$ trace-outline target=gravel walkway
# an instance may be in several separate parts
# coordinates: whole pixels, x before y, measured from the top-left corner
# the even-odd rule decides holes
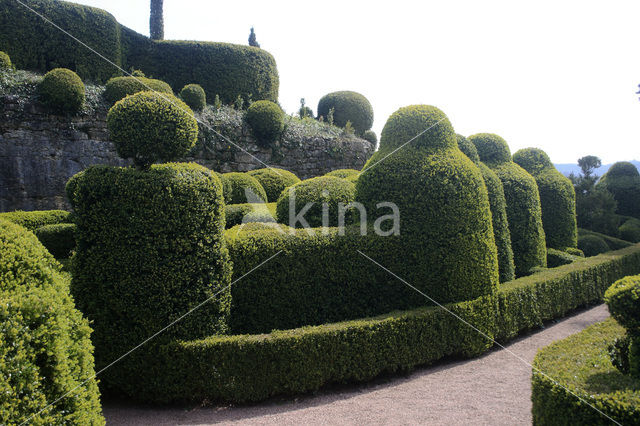
[[[456,362],[450,362],[420,369],[406,376],[395,376],[366,384],[332,388],[315,394],[292,399],[279,399],[248,406],[190,407],[146,407],[123,402],[104,402],[104,412],[108,425],[204,425],[217,423],[234,424],[322,425],[327,424],[458,424],[463,425],[531,424],[530,378],[532,369],[513,356],[510,351],[530,363],[538,349],[581,330],[592,324],[603,320],[609,315],[605,305],[599,305],[553,324],[544,329],[510,343],[505,350],[494,350],[478,358]]]

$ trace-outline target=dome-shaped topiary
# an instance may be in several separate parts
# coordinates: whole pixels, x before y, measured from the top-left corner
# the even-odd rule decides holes
[[[284,113],[280,107],[273,102],[266,100],[263,100],[252,103],[249,107],[246,114],[246,120],[253,132],[259,144],[266,146],[272,143],[278,139],[284,130]]]
[[[276,216],[279,223],[287,224],[298,227],[303,227],[302,223],[289,224],[290,217],[298,215],[310,202],[311,206],[305,213],[303,217],[310,227],[323,227],[323,204],[327,204],[328,212],[328,226],[339,226],[339,207],[341,203],[344,207],[355,200],[355,188],[354,184],[338,177],[324,176],[304,180],[290,187],[282,193],[277,203]],[[345,211],[345,223],[350,222]]]
[[[267,195],[264,188],[256,178],[246,173],[236,172],[222,174],[221,178],[223,181],[224,199],[226,204],[237,204],[252,203],[267,202]]]
[[[512,162],[509,148],[505,140],[497,135],[485,133],[473,135],[468,138],[475,146],[481,161],[491,168],[501,180],[505,196],[507,216],[510,232],[516,272],[516,276],[528,275],[533,267],[546,267],[546,243],[542,220],[540,197],[535,179],[520,166]]]
[[[446,115],[436,107],[424,105],[414,105],[399,109],[389,117],[381,134],[380,148],[365,166],[356,183],[356,201],[364,204],[370,221],[382,214],[378,207],[379,203],[390,202],[395,204],[400,214],[400,232],[398,236],[380,237],[379,245],[384,248],[385,258],[380,260],[386,267],[440,303],[474,299],[495,292],[498,281],[498,263],[487,190],[480,171],[458,148],[454,131]],[[404,144],[411,138],[415,139],[389,156],[390,151]]]
[[[2,394],[0,401],[0,424],[104,424],[94,369],[93,347],[90,339],[91,331],[88,320],[77,310],[69,293],[68,279],[59,272],[60,266],[38,241],[33,233],[18,225],[0,219],[0,342],[0,387]],[[66,397],[72,389],[74,395]]]
[[[0,51],[0,70],[9,70],[13,69],[13,66],[10,59],[9,55],[2,51]]]
[[[334,123],[338,126],[343,127],[350,121],[357,134],[362,135],[366,130],[370,129],[373,123],[373,109],[367,98],[357,92],[349,91],[339,91],[327,94],[320,99],[318,106],[318,115],[327,118],[329,111],[333,108],[333,115]]]
[[[38,90],[42,103],[60,113],[76,113],[80,111],[85,101],[85,87],[80,77],[74,72],[68,69],[62,68],[57,68],[48,72],[38,86]]]
[[[340,178],[345,179],[351,176],[357,176],[361,173],[360,172],[359,170],[351,169],[339,169],[331,171],[325,174],[325,176],[331,176]]]
[[[624,222],[618,229],[620,238],[624,240],[636,243],[640,242],[640,220],[633,218]]]
[[[568,247],[577,247],[577,230],[575,190],[571,181],[566,177],[556,170],[548,156],[544,151],[536,148],[527,148],[517,151],[513,156],[513,161],[522,167],[534,177],[538,186],[541,205],[542,220],[545,233],[547,246],[561,251]]]
[[[366,140],[373,144],[375,146],[376,146],[378,141],[376,133],[372,130],[369,129],[364,132],[362,137]]]
[[[497,175],[490,169],[485,164],[481,163],[475,146],[468,139],[461,135],[456,135],[459,148],[462,152],[478,166],[482,174],[488,193],[493,227],[494,237],[498,252],[498,258],[500,282],[506,282],[515,279],[515,270],[511,240],[506,210],[506,204],[503,186]]]
[[[301,181],[296,175],[289,171],[277,168],[263,168],[254,170],[248,172],[248,174],[256,179],[264,189],[267,197],[267,202],[276,202],[284,189]]]
[[[112,78],[106,83],[104,95],[105,99],[110,103],[113,104],[129,95],[131,95],[145,91],[150,91],[173,95],[173,91],[169,85],[165,82],[160,80],[143,77],[129,76],[124,77],[116,77]]]
[[[107,123],[111,138],[114,142],[116,150],[121,157],[133,159],[135,165],[141,168],[147,168],[156,161],[172,161],[186,155],[196,142],[198,133],[198,126],[192,112],[186,104],[172,96],[150,92],[141,92],[129,96],[118,102],[110,109],[107,118]]]
[[[604,297],[611,314],[620,324],[633,334],[640,334],[640,274],[633,276],[628,276],[613,283],[606,291]]]
[[[617,213],[621,215],[634,217],[640,219],[640,174],[637,169],[632,163],[626,162],[618,162],[613,165],[597,184],[597,187],[604,188],[612,194],[617,203]]]
[[[588,257],[598,255],[598,254],[610,251],[610,249],[604,239],[596,235],[585,235],[578,238],[578,248]]]
[[[201,111],[205,108],[206,104],[206,94],[204,90],[200,85],[196,84],[189,84],[184,86],[180,92],[180,97],[189,107],[195,111]]]

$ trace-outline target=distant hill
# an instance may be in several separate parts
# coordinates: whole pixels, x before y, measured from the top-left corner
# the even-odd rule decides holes
[[[561,164],[554,164],[555,167],[563,174],[567,176],[572,172],[576,174],[576,175],[581,173],[581,170],[577,163],[572,164],[568,163],[563,163]],[[595,170],[595,175],[601,176],[605,174],[612,165],[613,163],[609,164],[603,165],[601,167]],[[629,161],[633,164],[640,170],[640,161],[636,160],[632,160],[634,161]]]

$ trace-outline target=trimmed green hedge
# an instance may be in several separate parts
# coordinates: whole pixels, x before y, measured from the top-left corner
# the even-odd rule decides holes
[[[67,193],[75,212],[78,244],[71,266],[73,277],[71,289],[80,309],[93,322],[95,331],[93,339],[96,349],[96,365],[101,368],[205,300],[211,298],[209,302],[100,375],[102,382],[129,395],[135,395],[139,389],[138,380],[143,381],[149,364],[154,362],[156,346],[176,339],[199,338],[226,331],[230,305],[229,283],[231,268],[223,235],[224,215],[221,183],[213,172],[196,164],[170,163],[153,166],[148,170],[102,166],[93,166],[74,176],[67,184]]]
[[[251,129],[258,143],[263,146],[268,146],[276,142],[279,138],[284,130],[284,113],[278,104],[268,100],[260,100],[252,103],[247,110],[245,118]]]
[[[235,204],[254,203],[260,200],[267,201],[267,196],[265,190],[257,179],[247,173],[235,172],[221,174],[220,177],[223,187],[224,200],[226,204]],[[247,191],[251,191],[248,198]]]
[[[321,115],[326,120],[330,110],[334,109],[333,116],[335,126],[344,127],[349,120],[358,135],[363,135],[365,131],[371,129],[373,122],[373,109],[368,99],[361,94],[351,91],[340,91],[327,94],[320,99],[317,110],[319,118]]]
[[[497,174],[502,182],[506,201],[506,208],[514,259],[516,276],[523,276],[531,273],[532,268],[546,266],[546,243],[542,220],[540,197],[535,179],[521,167],[511,161],[511,157],[508,145],[504,139],[495,134],[481,133],[469,137],[470,141],[476,146],[480,159]]]
[[[586,235],[584,236],[580,236],[578,240],[578,248],[588,257],[597,255],[612,250],[607,244],[604,239],[596,235]]]
[[[547,253],[547,264],[548,268],[554,268],[563,265],[572,263],[585,257],[571,254],[567,252],[551,248],[548,248]]]
[[[640,219],[640,173],[636,167],[630,162],[616,162],[598,182],[597,187],[603,187],[613,195],[617,203],[617,207],[616,212],[621,215],[630,216]]]
[[[226,228],[231,228],[244,222],[247,223],[251,222],[274,223],[276,222],[276,203],[247,203],[243,204],[236,204],[226,205],[225,208]]]
[[[75,224],[55,224],[51,225],[47,225],[37,228],[34,233],[38,239],[49,252],[57,259],[61,259],[68,258],[76,246],[76,241],[75,234],[76,228]]]
[[[45,211],[17,211],[0,213],[0,219],[4,219],[24,227],[31,231],[35,231],[38,228],[43,226],[64,223],[72,223],[72,214],[69,212],[61,210],[47,210]]]
[[[168,84],[163,81],[139,76],[128,76],[124,77],[115,77],[107,81],[103,95],[110,104],[114,104],[129,95],[131,95],[145,91],[151,91],[158,92],[173,96],[174,92]]]
[[[84,84],[78,75],[74,72],[68,69],[62,68],[56,68],[46,73],[38,87],[39,98],[42,103],[57,113],[67,114],[75,114],[81,110],[85,100],[85,88]]]
[[[38,241],[32,233],[17,225],[0,218],[0,387],[2,394],[0,401],[0,424],[104,424],[95,374],[89,323],[74,306],[73,300],[70,296],[68,279],[59,270],[60,266]],[[67,392],[74,392],[67,398]]]
[[[205,108],[206,104],[206,94],[201,86],[197,84],[189,84],[184,86],[180,92],[180,97],[192,110],[197,111],[201,111]]]
[[[640,378],[622,375],[612,364],[609,358],[608,347],[615,339],[624,335],[624,329],[612,319],[607,319],[565,339],[555,342],[539,351],[533,362],[532,387],[532,412],[534,425],[565,425],[569,424],[610,425],[611,421],[583,401],[595,407],[620,424],[629,425],[640,424]],[[545,375],[538,373],[542,371]]]
[[[344,179],[354,176],[358,176],[360,173],[360,171],[355,169],[338,169],[332,171],[325,174],[325,176],[329,176],[336,177]]]
[[[590,235],[594,235],[599,237],[603,239],[607,244],[611,250],[617,250],[623,248],[630,247],[633,243],[593,231],[580,228],[579,227],[578,232],[579,237]]]
[[[618,228],[619,234],[622,239],[631,242],[636,243],[640,242],[640,220],[634,218],[626,221]]]
[[[1,51],[0,52],[0,70],[4,71],[13,69],[13,65],[9,56],[5,52]]]
[[[517,151],[513,156],[513,161],[522,167],[534,177],[538,187],[541,205],[542,221],[545,233],[547,247],[558,249],[563,249],[567,247],[577,247],[576,197],[574,187],[570,180],[555,169],[548,156],[544,151],[536,148],[527,148]]]
[[[251,176],[255,178],[262,186],[266,193],[268,202],[277,202],[277,201],[284,189],[301,181],[294,173],[283,169],[275,168],[262,168],[246,172]]]
[[[615,282],[605,293],[605,300],[613,317],[632,334],[636,335],[640,334],[640,275],[629,275]]]

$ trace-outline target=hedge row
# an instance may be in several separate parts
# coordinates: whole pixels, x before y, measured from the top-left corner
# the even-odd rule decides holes
[[[257,222],[275,222],[276,212],[276,203],[245,203],[243,204],[231,204],[225,206],[225,210],[226,228],[231,228],[242,223]]]
[[[579,228],[578,233],[579,237],[591,235],[596,236],[603,239],[607,245],[611,250],[617,250],[631,246],[633,243],[610,236],[585,229]]]
[[[71,223],[72,221],[70,212],[59,210],[46,210],[44,211],[17,211],[2,213],[0,213],[0,219],[4,219],[24,227],[31,231],[35,231],[36,229],[46,225],[50,225],[64,223]]]
[[[616,338],[621,338],[626,331],[611,318],[560,341],[556,342],[540,350],[533,361],[532,388],[532,412],[534,425],[559,425],[574,424],[609,425],[613,423],[608,417],[623,425],[640,424],[640,379],[620,373],[611,363],[608,347]],[[595,410],[591,406],[597,407],[604,415]]]

